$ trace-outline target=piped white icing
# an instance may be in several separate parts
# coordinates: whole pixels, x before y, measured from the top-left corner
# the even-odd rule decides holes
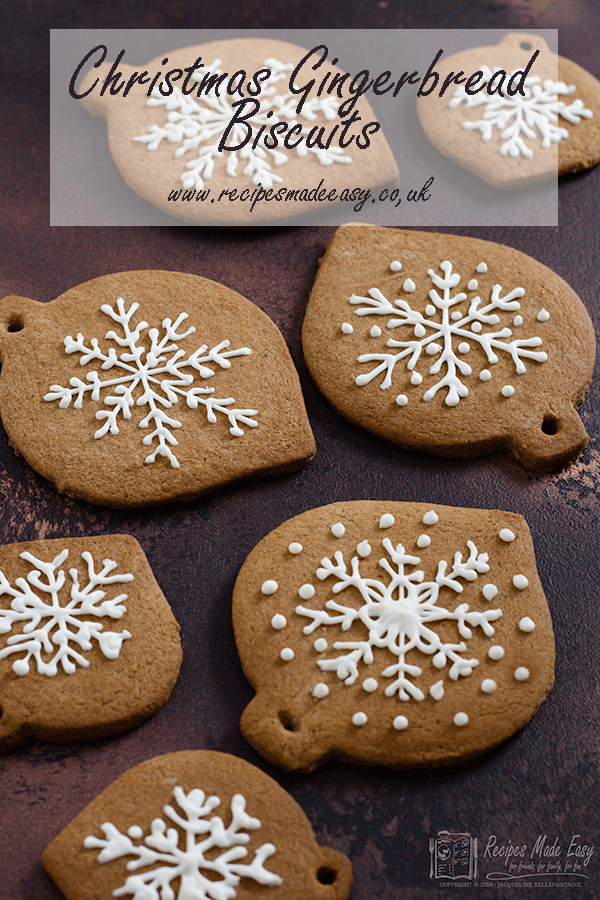
[[[281,630],[286,627],[287,621],[285,617],[281,614],[275,614],[271,620],[272,627],[276,630]]]
[[[487,678],[483,680],[481,684],[481,690],[485,693],[490,694],[496,691],[497,687],[497,683],[492,679]]]
[[[535,628],[535,624],[530,617],[526,616],[521,619],[518,624],[519,629],[524,632],[527,633],[533,632]]]
[[[477,265],[476,270],[478,273],[483,274],[487,272],[488,270],[487,264],[484,262],[482,262]]]
[[[501,391],[502,395],[506,398],[513,396],[515,392],[515,388],[511,385],[506,385],[502,387]]]
[[[515,680],[520,681],[525,681],[529,679],[530,675],[529,670],[525,667],[521,666],[515,670],[514,675]]]
[[[369,333],[371,337],[380,337],[382,333],[381,329],[379,326],[375,325],[371,328]]]
[[[329,687],[325,683],[321,682],[315,685],[312,692],[312,696],[318,699],[322,699],[329,695]]]
[[[314,647],[317,652],[323,652],[328,648],[328,643],[326,639],[322,638],[317,638],[314,643]]]
[[[365,691],[369,693],[376,691],[378,687],[378,683],[376,679],[372,678],[368,678],[363,682],[362,686]]]
[[[541,322],[545,322],[549,320],[550,316],[549,312],[545,309],[543,307],[538,313],[536,317],[537,320]]]
[[[428,525],[433,525],[438,524],[439,518],[436,512],[431,510],[424,514],[422,520],[423,524]]]
[[[511,542],[515,540],[515,535],[513,531],[507,528],[500,529],[499,535],[500,539],[505,542]]]
[[[367,540],[360,542],[356,548],[359,555],[364,558],[368,557],[372,551],[371,546]]]
[[[514,587],[520,590],[524,590],[528,587],[529,583],[528,578],[524,575],[519,573],[514,576],[512,580]]]
[[[400,271],[402,269],[402,265],[399,261],[395,260],[390,263],[390,267],[391,271],[396,272]]]
[[[468,715],[464,712],[460,711],[455,714],[453,720],[454,724],[458,727],[463,727],[467,725],[469,721]]]
[[[295,654],[292,648],[286,647],[281,650],[280,656],[283,661],[288,662],[294,659]]]
[[[275,593],[278,589],[279,585],[275,580],[270,579],[263,582],[261,586],[261,593],[264,595],[271,595]]]
[[[362,726],[366,724],[368,720],[367,716],[363,711],[355,713],[352,717],[352,723],[356,726]]]
[[[353,327],[350,323],[344,322],[341,326],[341,330],[344,334],[348,335],[353,333],[354,332],[354,328]]]
[[[396,401],[397,405],[402,407],[407,405],[408,403],[408,397],[404,394],[400,394],[396,397]]]
[[[297,542],[293,542],[289,545],[288,549],[291,554],[296,555],[303,551],[303,547],[302,543]]]
[[[434,700],[439,701],[443,697],[445,692],[443,685],[443,680],[439,680],[431,686],[429,690],[430,694]]]
[[[310,584],[306,583],[301,586],[298,590],[298,594],[301,598],[306,600],[310,599],[314,596],[315,592],[315,588]]]
[[[491,601],[497,596],[498,592],[497,586],[491,583],[485,584],[482,589],[482,594],[486,600]]]
[[[499,661],[504,657],[505,653],[504,648],[498,645],[494,645],[488,650],[488,654],[489,658],[495,661]]]
[[[336,537],[341,538],[345,533],[345,526],[341,523],[338,522],[331,526],[331,533]]]
[[[393,526],[395,523],[395,519],[393,515],[389,514],[384,514],[380,517],[379,524],[380,529],[386,529]]]
[[[413,293],[416,289],[415,283],[411,278],[407,278],[403,285],[403,290],[408,293]]]
[[[431,538],[425,534],[421,534],[417,539],[417,546],[420,548],[425,548],[431,544]]]
[[[403,715],[399,715],[394,718],[393,723],[393,727],[397,730],[405,730],[408,726],[409,722],[407,718]]]

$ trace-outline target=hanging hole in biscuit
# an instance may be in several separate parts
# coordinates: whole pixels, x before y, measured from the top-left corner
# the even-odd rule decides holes
[[[7,331],[12,333],[21,331],[23,329],[24,325],[22,318],[18,315],[13,315],[9,321],[7,327]]]
[[[317,872],[317,879],[321,884],[328,885],[333,884],[336,880],[338,873],[337,871],[329,866],[321,866]]]
[[[529,50],[532,49],[532,44],[529,42],[520,42],[520,47],[525,50]]]
[[[279,721],[280,721],[284,729],[288,731],[293,732],[297,731],[299,727],[298,723],[292,715],[285,711],[280,711],[278,714]]]
[[[541,428],[543,433],[550,436],[556,435],[559,429],[559,422],[556,416],[548,415],[544,417]]]

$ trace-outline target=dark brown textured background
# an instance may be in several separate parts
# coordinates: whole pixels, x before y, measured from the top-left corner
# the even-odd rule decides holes
[[[248,482],[187,506],[125,514],[63,498],[13,454],[0,431],[0,538],[3,542],[126,531],[139,539],[182,628],[185,662],[170,702],[142,727],[112,739],[62,746],[33,743],[0,759],[0,897],[4,900],[58,900],[59,894],[38,863],[41,850],[86,803],[128,767],[159,753],[188,748],[223,749],[249,760],[274,776],[306,810],[319,840],[347,853],[356,869],[352,900],[419,900],[448,894],[429,878],[429,839],[442,829],[469,832],[480,839],[480,855],[491,833],[500,841],[532,844],[540,833],[567,846],[573,834],[597,846],[582,888],[542,890],[545,897],[600,897],[598,782],[599,732],[598,546],[600,453],[600,383],[596,376],[581,412],[592,442],[574,466],[537,480],[504,455],[459,463],[403,451],[343,421],[317,392],[302,365],[299,335],[306,299],[331,229],[272,229],[211,232],[184,227],[51,229],[48,224],[48,29],[71,27],[434,27],[559,27],[560,52],[600,77],[598,3],[588,0],[545,2],[379,2],[300,4],[248,2],[240,15],[215,0],[199,4],[107,0],[96,14],[73,2],[4,2],[5,27],[0,60],[3,123],[0,132],[0,295],[18,294],[49,301],[71,286],[104,273],[137,268],[178,269],[221,281],[260,305],[280,327],[298,365],[318,448],[316,459],[301,472],[264,482]],[[504,746],[469,764],[443,771],[401,773],[329,764],[308,776],[288,776],[267,766],[242,739],[237,722],[251,694],[238,662],[231,629],[230,596],[236,573],[248,552],[262,536],[289,516],[335,499],[390,498],[508,509],[526,515],[532,531],[542,580],[553,614],[558,650],[555,689],[529,726]],[[580,294],[598,328],[600,318],[598,213],[600,169],[561,181],[559,228],[461,228],[461,233],[506,243],[530,254],[557,271]],[[455,190],[450,167],[440,190]],[[518,886],[517,896],[538,896],[536,889]],[[469,896],[489,896],[491,891],[471,887]]]

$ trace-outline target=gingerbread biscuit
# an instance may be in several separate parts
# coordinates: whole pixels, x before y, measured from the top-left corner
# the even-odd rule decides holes
[[[272,900],[346,900],[352,881],[351,863],[341,853],[318,845],[308,820],[299,805],[275,781],[250,764],[229,754],[204,751],[184,751],[153,758],[127,771],[90,803],[45,849],[41,862],[68,900],[104,900],[112,896],[206,900],[249,900],[262,897]]]
[[[577,411],[592,378],[595,355],[595,334],[587,312],[574,291],[559,276],[527,255],[511,248],[467,237],[364,226],[344,226],[336,232],[321,263],[309,301],[302,334],[305,359],[316,384],[338,411],[350,420],[405,447],[423,449],[448,457],[469,457],[504,448],[534,472],[546,472],[575,458],[589,440]]]
[[[245,476],[293,470],[314,456],[314,443],[295,369],[280,331],[260,309],[229,288],[195,275],[158,271],[134,271],[100,277],[73,288],[46,305],[18,297],[6,297],[0,305],[0,413],[13,448],[62,493],[110,506],[135,506],[191,498]]]
[[[329,757],[392,767],[432,766],[463,761],[500,744],[529,721],[553,684],[554,645],[551,618],[537,573],[531,535],[523,517],[510,513],[387,501],[352,501],[316,508],[283,523],[256,546],[240,570],[233,594],[233,618],[236,642],[245,673],[257,693],[240,720],[243,734],[267,760],[287,770],[309,771]]]
[[[167,700],[178,676],[181,660],[181,650],[178,625],[137,541],[126,534],[29,542],[0,546],[0,750],[18,745],[31,736],[58,742],[97,737],[122,731],[153,715]]]
[[[353,78],[347,77],[340,88],[328,93],[326,80],[344,77],[340,69],[322,60],[322,50],[309,58],[297,75],[296,88],[314,85],[307,93],[294,93],[290,88],[291,75],[310,50],[288,43],[259,37],[217,41],[168,52],[138,68],[119,62],[121,92],[101,91],[112,64],[95,62],[78,89],[82,104],[92,115],[106,118],[110,152],[125,181],[139,196],[191,225],[256,225],[316,213],[323,204],[309,195],[313,190],[336,191],[371,188],[398,181],[398,170],[382,129],[375,130],[376,116],[364,96],[350,109],[352,95],[347,88]],[[167,69],[185,72],[200,58],[203,64],[186,80],[171,78],[172,93],[164,97],[157,83],[149,94],[147,86],[135,83],[125,97],[125,84],[138,71],[166,74]],[[273,194],[295,192],[295,198],[252,203],[258,187]],[[236,113],[246,118],[228,130]],[[224,136],[224,145],[238,150],[218,149]],[[260,107],[253,113],[254,100]],[[356,111],[355,123],[348,124]],[[288,138],[290,128],[297,130]]]
[[[600,82],[574,62],[551,53],[544,39],[538,35],[509,33],[497,45],[466,50],[441,60],[435,69],[439,75],[438,90],[417,99],[417,109],[425,134],[441,152],[491,185],[507,189],[591,167],[600,162]],[[465,84],[453,85],[439,97],[439,90],[451,73],[470,74],[481,71],[483,77],[470,87],[471,92],[487,85],[476,93],[468,94]],[[521,80],[517,72],[527,72],[522,84],[523,93],[515,91]],[[528,64],[536,50],[538,54],[528,72]]]

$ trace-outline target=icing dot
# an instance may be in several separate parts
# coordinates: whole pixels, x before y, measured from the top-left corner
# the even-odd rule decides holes
[[[492,660],[497,661],[501,660],[504,656],[504,648],[498,645],[493,645],[488,651],[488,655]]]
[[[482,593],[485,599],[489,601],[493,600],[498,593],[498,589],[496,585],[490,583],[483,586]]]
[[[376,691],[378,686],[378,682],[373,678],[368,678],[361,684],[364,690],[369,693]]]
[[[341,523],[337,523],[331,526],[331,531],[334,536],[340,538],[345,534],[345,526]]]
[[[520,681],[525,681],[529,679],[530,675],[529,670],[525,667],[518,667],[514,672],[514,676],[515,680]]]
[[[431,317],[431,316],[435,315],[436,309],[432,304],[428,304],[425,311],[427,315]]]
[[[477,321],[476,321],[471,324],[471,329],[474,333],[478,333],[481,332],[483,327],[481,322]]]
[[[385,514],[381,516],[379,523],[379,527],[383,529],[389,528],[394,525],[395,519],[393,515],[389,514]]]
[[[391,262],[390,267],[391,271],[396,272],[400,271],[402,267],[402,265],[399,260],[395,260]]]
[[[417,546],[420,548],[425,548],[431,544],[431,539],[427,534],[423,534],[418,537],[417,542]]]
[[[414,292],[416,288],[416,286],[413,280],[409,278],[407,278],[404,283],[403,286],[403,290],[406,292]]]
[[[298,595],[303,599],[307,600],[312,598],[315,593],[315,589],[312,585],[307,583],[302,585],[298,590]]]
[[[291,661],[294,657],[294,653],[293,649],[289,648],[283,648],[281,651],[280,656],[283,661]]]
[[[519,327],[523,324],[523,320],[522,316],[518,315],[516,317],[515,315],[513,322],[514,326]]]
[[[484,369],[480,372],[479,377],[479,379],[484,382],[486,382],[490,380],[492,376],[491,377],[491,373],[488,369]]]
[[[133,839],[140,839],[143,835],[143,831],[141,827],[135,825],[130,827],[127,831],[128,836]]]
[[[324,652],[327,648],[328,644],[326,639],[322,638],[318,638],[314,643],[314,647],[317,652]]]
[[[521,619],[519,623],[519,629],[524,632],[528,633],[533,631],[535,628],[535,624],[531,618],[526,616]]]
[[[438,515],[432,510],[424,514],[422,521],[424,525],[433,525],[437,524],[438,520]]]
[[[321,699],[325,697],[329,694],[329,687],[324,683],[317,683],[312,691],[312,696],[318,699]]]
[[[515,534],[511,530],[507,528],[500,529],[499,535],[500,539],[505,542],[512,542],[515,538]]]
[[[278,583],[274,580],[266,580],[261,586],[261,593],[264,595],[270,595],[276,592],[278,588]]]
[[[382,332],[380,327],[376,325],[374,325],[369,332],[372,337],[377,337],[381,336]]]
[[[484,679],[481,685],[481,690],[485,693],[489,694],[494,692],[497,688],[497,683],[492,679]]]
[[[541,322],[545,322],[549,320],[550,316],[549,312],[544,308],[542,308],[538,313],[536,317],[537,320]]]
[[[396,397],[396,401],[397,405],[402,407],[407,405],[408,401],[407,395],[401,394]]]
[[[368,720],[367,715],[363,712],[356,712],[352,717],[352,723],[357,726],[362,726],[366,724]]]
[[[515,588],[519,590],[523,590],[527,588],[529,584],[528,579],[522,574],[518,574],[513,577],[512,581]]]
[[[432,698],[439,701],[444,695],[443,681],[439,680],[430,687],[429,692]]]
[[[438,344],[434,342],[427,345],[426,350],[427,355],[434,355],[442,350],[442,347]]]
[[[352,325],[349,323],[344,322],[341,327],[342,332],[345,334],[352,334],[354,330]]]
[[[452,312],[450,316],[453,321],[457,321],[462,318],[462,314],[460,311],[456,310]]]
[[[367,557],[371,553],[372,549],[370,545],[367,540],[363,540],[357,547],[357,551],[361,557]]]
[[[468,724],[469,718],[467,714],[463,712],[457,712],[453,719],[454,724],[459,727],[463,727]]]
[[[271,620],[271,624],[274,629],[278,630],[282,630],[287,625],[287,621],[285,617],[280,614],[275,614]]]
[[[303,549],[303,544],[296,542],[291,542],[288,548],[289,552],[295,555],[300,553]]]
[[[506,385],[502,387],[501,391],[502,395],[506,398],[511,397],[515,392],[515,388],[511,385]]]
[[[478,282],[476,279],[472,279],[468,282],[467,286],[468,290],[473,291],[477,290],[478,286]]]
[[[413,331],[416,337],[420,338],[424,337],[426,333],[426,329],[425,328],[421,323],[417,323],[414,327]]]
[[[482,274],[487,272],[488,268],[486,263],[482,262],[477,265],[476,270],[478,273]]]
[[[400,715],[395,717],[393,721],[393,727],[397,730],[403,730],[407,728],[409,723],[407,717]]]
[[[457,348],[460,353],[463,354],[469,353],[471,348],[470,345],[466,342],[462,342],[460,343],[459,343]]]
[[[410,379],[411,383],[416,386],[421,384],[423,380],[423,377],[418,372],[414,371],[413,372]]]

